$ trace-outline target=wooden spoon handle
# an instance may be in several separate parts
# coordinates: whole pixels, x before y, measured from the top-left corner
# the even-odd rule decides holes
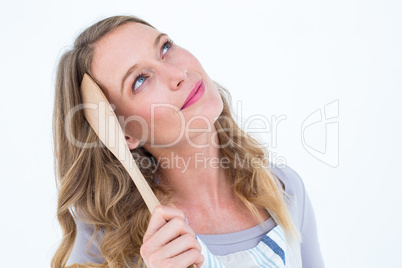
[[[126,146],[125,154],[128,156],[123,159],[119,159],[122,164],[125,168],[134,182],[137,188],[145,202],[150,212],[153,213],[156,206],[160,205],[159,201],[143,176],[131,154],[127,145]]]
[[[123,165],[129,174],[139,191],[147,206],[151,213],[153,212],[155,207],[161,203],[158,200],[137,166],[126,143],[124,135],[113,109],[102,91],[93,79],[85,73],[81,85],[81,94],[84,106],[84,115],[88,122],[106,147],[110,150]]]

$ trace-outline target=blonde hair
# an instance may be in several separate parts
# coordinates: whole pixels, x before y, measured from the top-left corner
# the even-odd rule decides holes
[[[78,217],[86,223],[94,226],[94,234],[87,246],[87,250],[97,234],[101,233],[100,250],[105,260],[102,265],[86,264],[92,267],[132,267],[135,263],[139,266],[142,262],[140,251],[143,236],[147,228],[150,217],[150,213],[128,174],[120,163],[100,141],[85,119],[81,110],[76,112],[70,119],[69,112],[82,103],[79,89],[84,73],[91,75],[91,64],[96,42],[109,32],[126,23],[141,23],[153,28],[150,24],[134,16],[114,16],[102,20],[89,27],[76,38],[73,48],[62,55],[58,63],[55,90],[55,97],[53,117],[54,162],[58,191],[57,217],[63,232],[62,240],[51,261],[51,268],[65,267],[72,250],[76,238],[77,228],[74,218]],[[225,171],[230,179],[235,194],[262,224],[263,220],[258,212],[258,207],[266,208],[277,223],[281,225],[293,238],[300,239],[289,213],[284,199],[285,193],[273,174],[269,169],[266,162],[267,151],[260,146],[256,146],[257,141],[239,128],[232,116],[231,99],[230,93],[215,81],[223,102],[223,111],[215,123],[220,144],[224,144],[220,150],[222,156],[230,160]],[[148,159],[151,166],[144,167],[139,165],[140,170],[162,204],[167,204],[170,199],[170,191],[161,187],[153,178],[158,174],[154,157],[141,146],[131,151],[137,156],[137,160]],[[245,166],[238,167],[236,162],[239,158],[246,160]],[[79,146],[71,140],[71,136],[83,145],[95,144],[99,146]],[[254,165],[257,158],[262,164],[258,166]]]

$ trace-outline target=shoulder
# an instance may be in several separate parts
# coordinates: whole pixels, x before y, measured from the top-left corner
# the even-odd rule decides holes
[[[284,185],[286,194],[290,196],[291,200],[288,204],[288,208],[291,216],[302,237],[301,251],[303,267],[319,267],[321,268],[325,266],[322,256],[318,237],[316,221],[313,207],[308,194],[306,190],[302,179],[296,171],[286,165],[281,166],[277,165],[270,165],[269,168],[274,174]]]
[[[288,165],[282,164],[270,164],[269,168],[279,181],[284,185],[284,190],[289,197],[290,198],[286,199],[289,211],[294,222],[296,226],[300,230],[301,230],[303,223],[305,203],[306,192],[304,184],[302,179],[298,173]]]

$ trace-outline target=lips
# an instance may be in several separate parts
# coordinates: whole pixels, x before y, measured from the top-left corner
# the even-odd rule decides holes
[[[183,105],[181,109],[182,110],[186,108],[196,102],[201,98],[205,91],[205,87],[201,79],[196,83],[194,87],[189,94]]]

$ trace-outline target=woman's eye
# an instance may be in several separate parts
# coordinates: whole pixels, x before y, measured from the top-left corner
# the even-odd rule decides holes
[[[132,85],[132,90],[135,91],[145,82],[146,78],[144,75],[145,74],[139,74],[136,78],[133,84]]]
[[[166,41],[162,47],[162,56],[167,52],[167,50],[168,50],[172,47],[173,41],[169,39],[167,42]],[[166,52],[164,51],[166,50]]]
[[[138,74],[132,85],[132,90],[135,91],[144,83],[147,78],[143,73],[139,74]],[[174,42],[170,39],[164,43],[161,50],[162,50],[162,56],[172,47],[173,43]]]

